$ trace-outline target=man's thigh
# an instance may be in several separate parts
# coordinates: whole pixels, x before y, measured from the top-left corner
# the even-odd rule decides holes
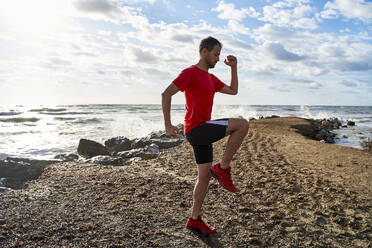
[[[228,126],[226,131],[226,135],[230,135],[233,132],[245,126],[249,125],[248,121],[246,119],[242,118],[229,118],[228,121]]]
[[[189,141],[191,145],[206,145],[211,144],[225,137],[228,126],[229,119],[220,119],[216,120],[208,121],[198,126],[193,129],[188,133],[186,135],[187,140]]]

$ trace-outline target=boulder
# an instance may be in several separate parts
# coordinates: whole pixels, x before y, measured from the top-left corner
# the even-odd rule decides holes
[[[77,150],[79,155],[80,155],[85,158],[90,158],[101,155],[110,155],[108,149],[101,144],[97,142],[85,139],[80,139],[78,148]]]
[[[125,162],[121,157],[113,157],[109,156],[99,155],[100,156],[96,156],[89,159],[85,160],[86,163],[91,163],[103,165],[108,165],[119,166],[124,165],[124,161]]]
[[[146,147],[146,146],[151,144],[150,138],[148,137],[144,137],[146,138],[140,138],[134,139],[131,145],[131,148],[129,149],[135,149],[142,148]]]
[[[128,151],[120,152],[117,154],[118,156],[124,159],[134,158],[135,157],[139,157],[142,159],[150,159],[158,157],[160,152],[159,147],[155,144],[150,144],[144,148],[140,148],[134,149]]]
[[[118,136],[105,141],[104,143],[106,148],[110,151],[113,152],[118,152],[130,150],[133,142],[129,139],[123,136]]]
[[[55,160],[35,160],[23,158],[16,158],[8,157],[4,160],[0,160],[0,178],[6,178],[2,180],[3,184],[2,186],[18,189],[23,187],[25,182],[29,180],[37,179],[43,172],[45,167],[50,164],[56,162]]]
[[[74,153],[69,153],[71,154],[60,154],[55,156],[54,158],[60,160],[64,162],[68,162],[75,161],[79,159],[79,156],[78,155]]]
[[[184,140],[183,139],[175,138],[154,138],[150,140],[150,142],[155,144],[161,149],[166,149],[180,145]]]
[[[349,126],[355,126],[355,122],[353,121],[348,121],[347,124]]]

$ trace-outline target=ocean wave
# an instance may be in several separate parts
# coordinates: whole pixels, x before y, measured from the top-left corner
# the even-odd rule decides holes
[[[1,122],[8,122],[15,123],[32,122],[36,122],[40,120],[41,119],[33,117],[31,118],[24,118],[18,117],[20,118],[12,118],[4,119],[0,119]]]
[[[75,120],[77,118],[69,117],[56,117],[53,119],[63,121]]]
[[[79,119],[75,121],[74,121],[70,123],[79,124],[86,124],[97,123],[101,123],[102,121],[100,119],[96,118],[92,118],[88,119]]]
[[[62,112],[68,110],[64,108],[43,108],[41,109],[31,109],[30,112]]]
[[[57,113],[52,112],[44,113],[45,112],[40,112],[40,114],[53,115],[80,115],[91,114],[94,112],[55,112]]]
[[[0,112],[0,116],[12,116],[22,114],[22,112],[15,112],[11,111],[13,112]]]

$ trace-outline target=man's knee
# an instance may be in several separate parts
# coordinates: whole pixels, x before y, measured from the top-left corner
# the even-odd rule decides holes
[[[249,127],[249,123],[246,119],[242,118],[232,118],[230,119],[229,120],[229,124],[227,130],[227,134],[230,134],[235,131],[242,130],[247,132]]]
[[[235,119],[238,121],[239,129],[246,130],[248,130],[249,126],[249,123],[246,119],[242,118],[238,118],[240,119]]]
[[[247,131],[248,131],[249,127],[249,122],[245,119],[243,117],[242,122],[242,128]]]

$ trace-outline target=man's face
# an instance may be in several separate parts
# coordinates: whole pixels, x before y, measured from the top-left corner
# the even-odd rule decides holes
[[[221,51],[221,47],[219,45],[215,45],[211,51],[207,51],[207,56],[206,54],[205,60],[209,67],[210,68],[214,68],[216,64],[219,60],[219,56]]]

